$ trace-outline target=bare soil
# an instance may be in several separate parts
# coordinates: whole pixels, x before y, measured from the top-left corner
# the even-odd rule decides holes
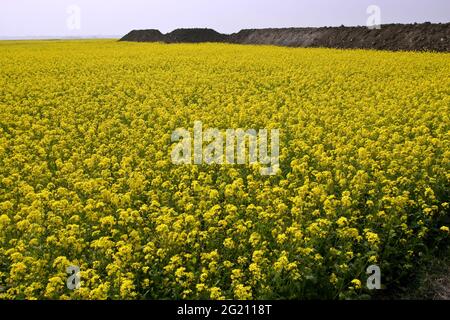
[[[177,29],[167,34],[163,34],[157,30],[133,30],[119,41],[182,43],[221,42],[227,43],[273,45],[295,47],[321,47],[351,49],[361,49],[420,51],[450,52],[450,23],[441,24],[423,23],[421,24],[390,24],[382,25],[380,29],[370,29],[366,27],[343,27],[298,28],[264,29],[245,29],[230,35],[219,33],[211,29]]]
[[[219,33],[212,29],[176,29],[170,33],[166,34],[166,42],[171,43],[192,43],[213,42],[225,42],[229,36]]]
[[[122,38],[121,37],[120,41],[144,42],[164,42],[166,38],[164,34],[163,34],[158,30],[153,29],[149,29],[147,30],[133,30],[126,35]]]

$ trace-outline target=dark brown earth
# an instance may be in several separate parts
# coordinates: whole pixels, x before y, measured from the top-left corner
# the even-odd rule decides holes
[[[177,29],[171,32],[166,34],[162,34],[159,30],[152,29],[144,30],[134,30],[129,33],[123,37],[120,41],[151,42],[180,43],[191,43],[214,42],[226,42],[229,36],[224,34],[221,34],[216,31],[212,29],[205,29],[195,28],[193,29]]]
[[[122,41],[145,42],[164,42],[166,39],[165,35],[163,34],[158,30],[153,29],[149,29],[147,30],[134,30],[129,33],[119,40]]]
[[[228,36],[217,32],[217,31],[210,29],[176,29],[170,33],[166,34],[166,42],[173,43],[191,43],[212,42],[224,42],[227,40]]]
[[[343,27],[299,28],[265,29],[245,29],[230,35],[222,34],[210,29],[177,29],[167,34],[163,34],[157,30],[133,30],[119,41],[182,43],[218,42],[242,44],[253,44],[274,45],[294,47],[322,47],[335,48],[391,50],[450,52],[450,23],[441,24],[423,23],[421,24],[390,24],[382,25],[380,29],[370,29],[366,27]]]

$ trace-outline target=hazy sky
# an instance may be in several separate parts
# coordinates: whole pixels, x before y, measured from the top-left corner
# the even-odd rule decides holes
[[[308,26],[365,25],[368,17],[366,10],[369,5],[378,5],[381,10],[381,23],[434,22],[450,22],[450,0],[176,0],[4,0],[0,0],[0,37],[13,36],[76,36],[99,35],[122,35],[133,29],[157,28],[166,33],[177,27],[209,27],[225,33],[236,32],[244,28]]]

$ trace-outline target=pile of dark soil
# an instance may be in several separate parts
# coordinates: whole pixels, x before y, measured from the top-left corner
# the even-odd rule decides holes
[[[215,42],[227,42],[230,36],[223,34],[219,33],[213,29],[201,28],[193,28],[191,29],[177,29],[171,32],[166,34],[162,34],[159,30],[152,29],[144,30],[134,30],[129,33],[123,37],[120,41],[149,42],[181,43],[192,43]]]
[[[392,24],[382,25],[380,29],[370,29],[366,27],[343,27],[299,28],[265,29],[248,29],[229,35],[222,34],[210,29],[178,29],[164,35],[157,30],[134,30],[121,39],[121,41],[183,43],[220,42],[243,44],[258,44],[297,47],[316,47],[390,50],[450,52],[450,23],[440,24],[422,23],[424,24]]]
[[[263,29],[243,30],[230,36],[230,42],[242,44],[265,44],[298,47],[318,47],[341,48],[353,48],[387,50],[398,50],[433,51],[446,52],[450,51],[450,23],[444,24],[437,24],[426,23],[422,24],[396,24],[382,25],[380,29],[370,29],[366,27],[339,27],[305,28]]]
[[[193,29],[176,29],[170,33],[166,34],[166,42],[173,43],[192,43],[213,42],[226,42],[228,38],[228,35],[221,34],[216,31],[212,29],[205,29],[195,28]]]
[[[133,30],[126,35],[122,38],[121,37],[120,41],[146,42],[164,42],[166,38],[164,34],[162,34],[159,30],[153,29],[148,29],[146,30]]]

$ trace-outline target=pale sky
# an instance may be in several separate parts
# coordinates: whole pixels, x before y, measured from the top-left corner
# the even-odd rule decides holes
[[[381,23],[450,22],[450,0],[274,0],[120,0],[0,0],[0,37],[23,36],[62,36],[123,35],[133,29],[155,28],[167,32],[179,27],[209,27],[223,33],[232,33],[244,28],[281,27],[356,25],[365,25],[368,17],[366,10],[369,5],[378,5],[381,11]]]

